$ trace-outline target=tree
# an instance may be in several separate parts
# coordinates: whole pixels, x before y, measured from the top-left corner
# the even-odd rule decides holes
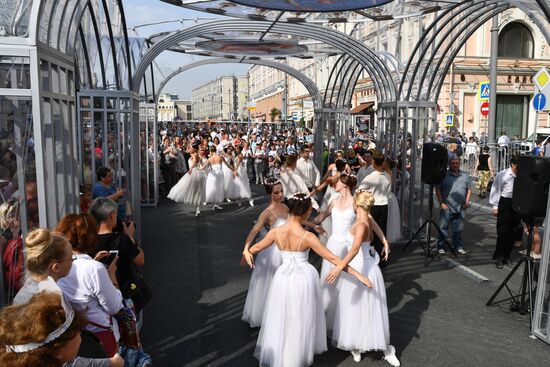
[[[270,112],[271,122],[274,122],[276,117],[280,115],[281,113],[282,112],[278,109],[274,107],[275,108],[272,108]]]

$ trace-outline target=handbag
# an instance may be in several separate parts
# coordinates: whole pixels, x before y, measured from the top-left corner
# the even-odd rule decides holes
[[[112,329],[112,321],[110,326],[104,326],[91,321],[89,321],[89,324],[105,330],[97,332],[92,332],[99,340],[105,352],[107,358],[113,357],[118,351],[118,347],[117,342]]]
[[[487,188],[486,192],[491,192],[492,186],[494,182],[494,177],[491,177],[488,182],[487,184]]]
[[[139,349],[140,345],[139,335],[137,327],[137,321],[135,313],[132,307],[132,300],[124,300],[125,306],[114,316],[117,321],[119,329],[120,335],[120,344],[129,348],[135,350]]]
[[[150,288],[142,275],[136,268],[132,263],[131,267],[132,271],[131,279],[126,283],[121,285],[121,291],[124,297],[132,299],[134,309],[136,313],[139,313],[151,299],[153,294]],[[113,249],[117,251],[120,246],[120,243],[122,234],[119,235],[114,243]]]

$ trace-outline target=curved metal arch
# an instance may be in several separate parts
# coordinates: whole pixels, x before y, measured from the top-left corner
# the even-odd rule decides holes
[[[396,101],[396,87],[389,71],[374,52],[358,41],[342,33],[314,25],[278,24],[274,25],[270,22],[224,20],[206,23],[172,33],[167,36],[154,45],[144,57],[136,70],[133,83],[135,93],[147,67],[161,52],[180,42],[209,32],[220,31],[243,30],[264,32],[269,28],[271,32],[309,37],[321,41],[346,52],[362,64],[374,81],[376,89],[380,92],[383,101]],[[344,43],[347,47],[343,47]]]
[[[349,56],[344,54],[339,56],[339,57],[336,61],[331,69],[328,80],[325,87],[324,100],[324,105],[328,106],[332,103],[332,99],[334,92],[335,85],[334,78],[336,78],[335,71],[337,75],[340,71],[336,72],[337,68],[342,66],[349,57]],[[330,88],[330,98],[328,97]],[[344,57],[347,59],[343,61]]]
[[[338,99],[340,90],[335,94],[337,86],[344,84],[347,75],[344,69],[349,70],[350,66],[353,65],[353,59],[350,55],[348,57],[338,60],[338,63],[333,66],[333,71],[336,71],[336,73],[331,73],[331,77],[327,84],[327,88],[330,87],[330,94],[325,96],[326,102],[328,96],[328,105],[325,107],[334,108],[338,108]]]
[[[264,60],[254,60],[246,59],[242,60],[221,58],[215,58],[213,59],[208,59],[195,62],[181,67],[177,69],[169,75],[162,81],[157,89],[157,93],[159,96],[168,82],[177,75],[186,71],[200,66],[214,64],[237,63],[257,65],[265,66],[280,70],[300,81],[308,91],[313,100],[314,109],[322,108],[322,98],[319,90],[315,82],[296,69],[284,64],[272,61]]]
[[[436,98],[433,100],[437,100],[439,96],[445,77],[449,70],[451,65],[459,51],[468,40],[485,22],[489,20],[494,16],[509,8],[509,5],[501,5],[501,7],[494,10],[494,11],[486,13],[486,15],[478,19],[477,24],[473,28],[463,35],[461,40],[458,43],[453,51],[451,51],[445,65],[440,73],[441,64],[443,60],[442,58],[438,64],[437,72],[433,74],[432,79],[430,82],[428,89],[428,96],[432,95]],[[434,87],[433,84],[438,77],[439,73],[439,79]],[[434,91],[436,93],[430,93]],[[446,52],[449,52],[447,49]]]
[[[439,42],[433,48],[430,56],[426,65],[422,70],[419,82],[417,83],[416,100],[420,100],[423,86],[430,66],[433,65],[434,59],[437,55],[442,55],[437,63],[437,66],[435,70],[438,70],[443,60],[453,45],[457,45],[454,40],[467,29],[470,25],[478,23],[479,18],[486,14],[487,5],[497,5],[498,1],[487,4],[480,4],[476,7],[469,7],[469,9],[462,17],[458,23],[459,27],[455,24],[450,24]],[[433,76],[438,72],[436,71],[432,76],[426,94],[428,97],[433,81]],[[448,44],[442,53],[438,53],[440,49],[447,41]],[[408,98],[412,92],[413,83],[409,87],[409,92],[407,96]],[[445,28],[439,28],[433,38],[435,43],[435,38],[439,32]],[[420,60],[424,60],[425,50],[422,54]],[[466,22],[470,18],[474,18],[474,22]],[[448,42],[450,36],[452,36],[453,42]],[[484,23],[480,23],[481,24],[474,29],[476,29]],[[462,25],[464,21],[466,24]],[[458,28],[458,35],[456,32]]]

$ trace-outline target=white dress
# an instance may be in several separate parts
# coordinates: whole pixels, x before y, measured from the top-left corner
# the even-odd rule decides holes
[[[313,363],[314,354],[319,354],[327,351],[325,317],[322,306],[318,274],[316,270],[308,261],[309,250],[292,252],[288,251],[281,251],[282,263],[274,275],[267,300],[266,308],[254,355],[259,361],[260,366],[281,367],[295,367],[308,366]]]
[[[187,172],[172,188],[167,196],[169,199],[189,205],[197,207],[201,205],[205,200],[206,193],[205,190],[205,185],[206,177],[202,168],[206,162],[201,160],[201,162],[191,169],[191,173]],[[192,167],[192,162],[189,158],[189,167]]]
[[[329,238],[326,246],[332,253],[341,258],[347,254],[347,249],[348,233],[355,220],[356,216],[352,206],[343,210],[333,206],[331,215],[332,217],[332,232]],[[332,269],[334,265],[328,261],[323,259],[320,276],[321,286],[323,299],[323,303],[326,315],[326,321],[327,329],[330,333],[333,327],[334,317],[338,293],[340,278],[334,283],[330,284],[326,283],[325,278]]]
[[[401,218],[399,205],[396,196],[391,192],[388,199],[388,215],[387,224],[386,237],[389,242],[394,242],[399,240],[402,238],[401,229]]]
[[[251,192],[250,185],[245,164],[243,159],[239,165],[237,170],[238,176],[232,178],[231,182],[228,189],[227,197],[231,199],[249,199],[252,197]]]
[[[211,165],[210,171],[206,179],[206,198],[205,202],[214,204],[223,203],[225,195],[224,186],[224,175],[222,169],[223,163]]]
[[[385,350],[390,343],[389,321],[384,280],[378,264],[380,260],[379,256],[369,242],[363,242],[357,254],[349,265],[367,277],[372,283],[374,288],[370,289],[354,277],[342,271],[340,278],[338,298],[336,304],[335,316],[331,339],[334,346],[340,349],[349,351],[356,350],[362,352],[373,350]],[[348,231],[348,251],[352,248],[353,236]]]
[[[321,212],[326,210],[330,205],[333,200],[339,198],[340,194],[334,190],[334,188],[329,184],[327,188],[323,197],[320,208]],[[332,221],[331,217],[329,216],[321,223],[321,227],[327,232],[327,235],[319,235],[320,240],[325,246],[331,233]],[[331,176],[333,176],[337,173],[337,169],[332,169]]]
[[[223,184],[224,192],[224,196],[229,198],[231,196],[228,196],[228,191],[233,180],[234,176],[234,174],[232,170],[228,168],[225,164],[222,164],[223,177],[224,179]],[[231,159],[224,157],[229,165],[231,165]]]
[[[249,284],[247,296],[243,312],[242,320],[250,324],[251,328],[261,326],[264,313],[265,304],[273,276],[278,268],[282,263],[281,254],[276,244],[272,245],[260,252],[255,259],[254,266]],[[287,222],[286,218],[277,218],[271,228],[279,227]]]

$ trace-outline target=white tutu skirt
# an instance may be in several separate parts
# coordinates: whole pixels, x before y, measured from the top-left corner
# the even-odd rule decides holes
[[[316,270],[308,261],[308,252],[290,252],[282,251],[283,262],[274,276],[267,300],[267,304],[263,321],[254,355],[260,361],[260,366],[281,367],[295,367],[308,366],[313,363],[314,354],[320,354],[327,350],[325,318],[321,302],[318,274]]]
[[[336,199],[341,195],[338,193],[330,186],[329,185],[322,200],[320,210],[322,212],[326,210],[334,199]],[[332,219],[330,215],[321,223],[321,227],[327,232],[327,235],[319,235],[319,240],[326,246],[329,236],[330,238],[332,227]]]
[[[388,214],[386,236],[388,241],[393,242],[401,240],[402,236],[401,231],[401,221],[400,210],[398,202],[396,196],[392,193],[390,193],[388,203]]]
[[[205,183],[206,179],[203,171],[199,169],[193,169],[190,174],[189,172],[182,177],[172,188],[167,196],[170,199],[178,202],[197,207],[201,205],[205,200],[206,193],[205,192]]]
[[[324,259],[323,258],[320,276],[320,281],[322,293],[322,297],[323,305],[325,310],[327,330],[330,332],[333,327],[334,318],[339,289],[340,278],[335,282],[331,284],[326,283],[325,278],[335,265]],[[346,237],[338,236],[340,238],[335,238],[336,236],[332,235],[329,239],[326,246],[332,253],[341,258],[346,256],[348,249],[346,239]]]
[[[255,260],[255,266],[252,272],[247,295],[243,312],[242,320],[250,324],[251,327],[259,327],[262,323],[266,301],[273,277],[276,271],[282,262],[281,253],[276,245],[273,244],[259,253]]]
[[[213,165],[212,168],[206,179],[206,202],[209,203],[215,203],[213,204],[223,203],[225,195],[224,188],[224,175],[222,169]]]
[[[372,257],[369,251],[371,246],[365,242],[359,252],[349,265],[369,278],[375,288],[370,289],[355,278],[346,273],[340,273],[339,294],[337,299],[335,316],[331,339],[334,346],[340,349],[351,351],[356,350],[363,352],[374,350],[386,350],[390,340],[388,313],[384,280],[378,265],[379,259],[378,254],[373,250],[376,257]]]
[[[233,177],[229,186],[227,194],[227,197],[231,199],[249,199],[252,197],[251,192],[248,176],[245,167],[241,164],[238,170],[238,177]]]
[[[223,187],[224,193],[228,198],[227,194],[234,177],[233,171],[230,169],[224,164],[222,164],[223,180]]]

